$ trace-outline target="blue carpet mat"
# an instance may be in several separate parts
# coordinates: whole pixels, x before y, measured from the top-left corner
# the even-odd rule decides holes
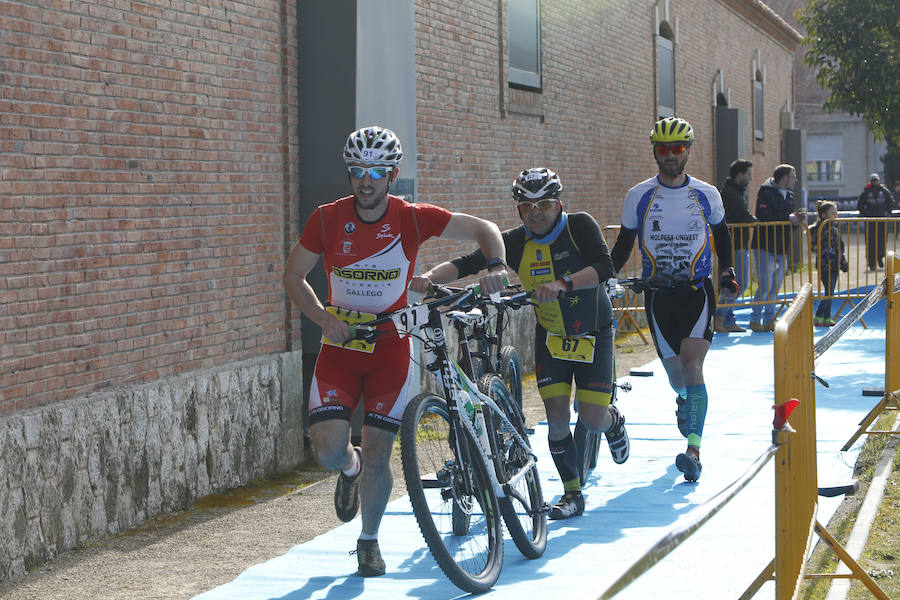
[[[554,597],[584,598],[603,591],[682,517],[743,474],[770,443],[773,396],[773,358],[772,333],[717,335],[706,361],[705,375],[710,398],[702,450],[703,473],[698,484],[687,484],[674,466],[674,457],[686,447],[675,425],[675,400],[659,360],[646,366],[653,377],[631,377],[632,392],[620,395],[619,406],[626,417],[632,455],[624,465],[613,464],[604,441],[597,469],[585,489],[587,508],[583,517],[549,523],[548,549],[540,560],[524,560],[507,535],[503,571],[495,587],[484,597],[512,599]],[[358,518],[266,562],[250,567],[233,581],[197,596],[195,600],[274,600],[380,598],[450,599],[466,596],[446,579],[428,552],[405,496],[389,504],[381,527],[380,544],[387,566],[387,575],[366,579],[356,576],[356,557],[350,555],[361,528]],[[774,556],[774,467],[771,461],[747,488],[683,544],[616,597],[626,599],[664,598],[668,599],[737,598]],[[816,370],[832,387],[816,386],[819,486],[850,481],[862,439],[847,453],[839,450],[878,400],[860,395],[863,388],[884,386],[883,304],[865,317],[870,329],[855,326],[817,361]],[[547,424],[539,424],[532,439],[539,456],[545,499],[553,502],[563,490],[547,448]],[[842,498],[820,498],[818,520],[826,524]],[[770,582],[755,596],[760,599],[774,596],[774,584]]]

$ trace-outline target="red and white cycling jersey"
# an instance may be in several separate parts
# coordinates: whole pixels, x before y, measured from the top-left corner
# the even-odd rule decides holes
[[[329,304],[375,314],[403,307],[407,305],[407,287],[413,274],[411,266],[415,261],[418,249],[425,240],[440,235],[451,218],[451,213],[445,209],[429,204],[411,204],[390,194],[388,210],[382,218],[373,223],[364,222],[357,215],[353,196],[344,197],[332,203],[319,206],[310,217],[299,241],[310,252],[323,255],[324,265],[329,281]]]
[[[395,196],[390,196],[388,210],[376,223],[361,221],[355,211],[354,197],[350,196],[317,208],[308,220],[300,242],[310,252],[323,255],[325,269],[329,277],[329,303],[338,307],[374,314],[403,307],[407,305],[407,288],[419,247],[425,240],[441,234],[452,216],[449,211],[429,204],[410,204]],[[310,423],[316,423],[328,419],[349,419],[362,396],[365,404],[365,424],[396,432],[406,404],[412,375],[409,338],[385,336],[377,341],[372,354],[324,344],[319,357],[310,390],[309,409]]]

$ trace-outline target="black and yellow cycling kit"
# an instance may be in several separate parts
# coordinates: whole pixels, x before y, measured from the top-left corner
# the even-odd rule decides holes
[[[590,288],[577,289],[553,301],[540,304],[536,309],[535,356],[539,390],[543,398],[570,395],[573,376],[577,387],[576,395],[579,402],[609,405],[613,376],[612,369],[613,359],[612,306],[601,284]],[[534,236],[523,225],[503,232],[507,262],[517,273],[525,288],[530,290],[589,267],[595,269],[602,283],[614,275],[609,251],[598,224],[588,213],[561,213],[552,230],[543,236]],[[452,261],[462,277],[475,274],[486,266],[486,261],[483,254],[478,250]]]

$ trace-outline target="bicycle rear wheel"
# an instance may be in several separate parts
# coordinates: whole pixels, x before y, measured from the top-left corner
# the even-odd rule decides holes
[[[499,498],[501,512],[508,531],[520,552],[527,558],[534,559],[542,555],[546,547],[547,530],[546,515],[542,510],[544,502],[537,466],[535,462],[510,488],[505,497]],[[497,417],[489,407],[482,406],[494,454],[495,468],[499,482],[505,484],[527,466],[530,458],[529,451],[517,442],[509,425]],[[496,374],[487,374],[479,380],[479,389],[501,408],[520,437],[528,444],[524,421],[519,410],[505,385]]]
[[[584,487],[587,480],[596,466],[601,442],[601,434],[588,431],[585,437],[585,450],[582,459],[580,478],[582,488]]]
[[[401,427],[401,456],[404,476],[413,510],[423,536],[436,562],[451,582],[464,591],[476,594],[488,591],[499,577],[503,558],[503,537],[498,502],[485,464],[478,450],[477,443],[462,425],[452,428],[446,401],[437,395],[426,393],[418,395],[410,401],[405,411]]]
[[[599,452],[603,434],[599,433],[595,433],[588,430],[585,437],[584,447],[584,451],[581,457],[580,483],[582,488],[584,487],[588,478],[597,465]],[[610,407],[614,404],[617,398],[617,393],[616,378],[613,376],[612,391],[610,401]]]
[[[523,401],[522,369],[517,350],[512,346],[505,346],[500,350],[499,357],[500,376],[507,387],[521,412]]]

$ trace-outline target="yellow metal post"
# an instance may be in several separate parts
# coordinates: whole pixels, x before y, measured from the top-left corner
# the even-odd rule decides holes
[[[779,406],[796,397],[801,402],[788,421],[797,433],[781,436],[785,441],[776,454],[775,480],[775,518],[776,532],[775,583],[777,600],[788,600],[794,598],[803,576],[806,556],[815,522],[815,511],[817,498],[815,404],[813,381],[812,309],[811,284],[803,285],[794,301],[776,325],[774,340],[774,364],[775,404]]]
[[[885,387],[885,393],[897,393],[900,389],[900,293],[896,292],[894,282],[896,274],[900,273],[900,258],[893,252],[889,252],[885,261],[886,277],[886,287],[885,294],[886,298]]]
[[[885,264],[885,320],[885,393],[883,397],[861,421],[859,427],[840,450],[848,451],[862,434],[873,434],[896,435],[897,431],[885,430],[870,430],[869,428],[885,410],[893,410],[900,409],[900,338],[900,294],[895,289],[894,281],[896,276],[900,271],[900,258],[893,252],[888,252]]]

